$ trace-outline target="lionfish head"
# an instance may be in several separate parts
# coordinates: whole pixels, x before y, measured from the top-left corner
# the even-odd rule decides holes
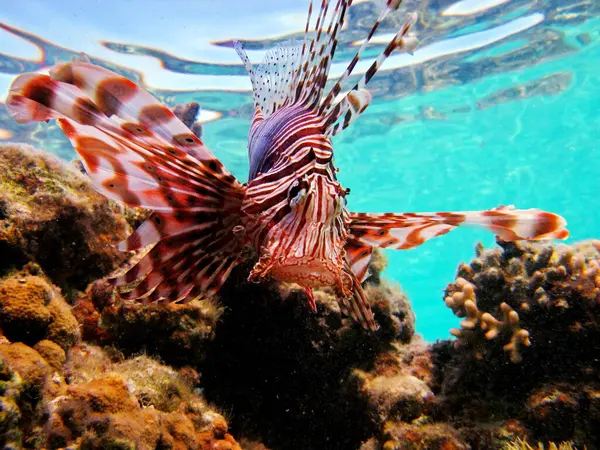
[[[268,274],[279,280],[297,283],[305,287],[312,287],[332,285],[339,285],[342,281],[345,266],[343,250],[347,237],[347,228],[348,214],[345,207],[347,193],[337,181],[318,173],[312,173],[297,178],[288,185],[286,204],[271,222],[267,234],[266,243],[262,248],[259,262],[253,272],[252,277],[261,277]]]

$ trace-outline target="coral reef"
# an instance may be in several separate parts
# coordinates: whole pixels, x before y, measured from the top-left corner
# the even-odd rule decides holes
[[[257,285],[246,281],[252,262],[236,267],[220,293],[225,309],[217,325],[214,342],[208,347],[207,358],[201,370],[203,387],[208,400],[235,411],[231,424],[236,434],[260,441],[270,448],[302,449],[321,448],[357,448],[361,441],[373,435],[381,424],[380,415],[376,412],[378,397],[376,391],[378,370],[384,371],[395,357],[396,345],[402,346],[410,341],[414,332],[414,316],[404,295],[386,283],[370,283],[367,288],[380,329],[375,333],[367,332],[340,313],[337,303],[328,290],[316,291],[317,314],[310,312],[304,293],[293,285],[282,285],[274,282]],[[410,392],[427,395],[427,387],[407,374],[406,379],[412,381],[412,389],[403,396],[402,388],[396,395],[397,407],[391,399],[386,405],[391,411],[401,409],[400,403],[406,401],[417,412],[425,398],[413,405]],[[375,280],[379,279],[379,266],[370,268]]]
[[[11,341],[18,341],[31,345],[38,343],[48,351],[56,354],[56,351],[49,350],[48,344],[43,344],[39,341],[47,340],[52,341],[65,351],[79,339],[79,325],[59,290],[54,286],[42,275],[33,275],[24,270],[0,280],[0,328],[5,336]],[[34,274],[40,271],[33,270]]]
[[[532,439],[551,441],[573,440],[576,444],[600,445],[600,436],[591,431],[598,425],[597,409],[600,384],[600,346],[594,344],[600,340],[600,287],[598,242],[592,241],[569,246],[544,244],[498,242],[499,248],[485,250],[479,244],[476,257],[469,265],[463,264],[458,269],[456,282],[448,285],[445,302],[456,314],[465,318],[461,323],[461,329],[452,331],[457,338],[454,344],[440,343],[433,347],[439,385],[438,412],[444,418],[460,425],[513,418],[522,421]]]
[[[48,420],[44,427],[48,448],[60,448],[74,444],[80,448],[103,449],[108,448],[131,449],[179,448],[186,449],[224,449],[235,450],[241,448],[227,432],[227,424],[224,417],[208,407],[202,398],[194,393],[187,379],[175,371],[147,357],[140,357],[115,363],[98,347],[84,345],[73,348],[66,372],[68,385],[63,394],[50,401],[47,405]]]
[[[0,144],[0,251],[3,255],[0,265],[0,274],[14,268],[19,268],[27,262],[37,262],[53,283],[64,289],[74,288],[83,289],[91,281],[105,275],[115,268],[126,256],[112,246],[128,234],[129,230],[123,215],[123,210],[92,189],[91,181],[74,167],[49,154],[21,144]]]
[[[187,377],[147,357],[139,357],[129,360],[115,361],[100,348],[83,344],[76,345],[71,349],[68,362],[60,372],[53,372],[52,368],[38,352],[22,343],[0,344],[0,445],[20,448],[143,449],[172,448],[206,450],[210,449],[237,450],[241,449],[230,434],[224,417],[209,407],[193,389],[190,381]]]
[[[140,303],[120,301],[114,294],[113,289],[106,281],[100,280],[91,284],[83,295],[75,302],[74,313],[82,325],[82,333],[85,340],[103,345],[113,345],[128,356],[142,352],[159,357],[164,361],[179,367],[188,365],[197,366],[204,360],[208,343],[213,339],[216,325],[221,313],[221,308],[209,301],[195,301],[185,304],[170,304],[164,305],[156,304],[144,305]]]
[[[459,267],[457,281],[447,288],[446,303],[458,317],[466,317],[461,323],[461,328],[451,331],[457,338],[457,344],[471,348],[479,359],[494,351],[495,344],[500,345],[514,363],[521,361],[523,352],[535,342],[535,353],[539,355],[540,351],[549,354],[561,343],[583,343],[589,338],[588,333],[598,328],[600,308],[600,266],[597,260],[599,244],[576,247],[561,246],[556,248],[550,245],[538,244],[520,244],[499,242],[502,248],[485,251],[480,245],[477,249],[477,258],[469,265],[464,264]]]
[[[456,280],[447,286],[444,302],[462,320],[452,339],[429,344],[415,334],[415,317],[401,289],[380,276],[387,261],[376,251],[370,265],[371,277],[363,284],[380,329],[369,333],[341,313],[331,289],[316,290],[317,313],[310,312],[304,292],[295,285],[268,281],[258,284],[246,281],[253,260],[236,267],[215,301],[195,301],[180,305],[149,305],[121,300],[103,277],[133,255],[120,255],[109,245],[123,238],[148,212],[119,208],[94,193],[85,175],[43,153],[21,146],[0,147],[0,250],[10,257],[2,259],[0,278],[0,444],[3,448],[142,449],[254,449],[258,450],[401,449],[470,449],[474,450],[600,448],[600,242],[591,241],[570,246],[560,245],[498,242],[498,247],[486,250],[479,244],[474,261],[459,266]],[[176,113],[191,125],[199,111],[196,103],[176,107]],[[231,412],[228,421],[216,409]]]

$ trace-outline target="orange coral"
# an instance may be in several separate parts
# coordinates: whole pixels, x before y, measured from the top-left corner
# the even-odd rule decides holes
[[[32,345],[41,340],[46,339],[52,340],[64,349],[68,349],[79,337],[78,323],[72,314],[69,307],[58,290],[40,276],[22,275],[17,275],[0,280],[0,325],[6,337],[12,341],[20,341]]]

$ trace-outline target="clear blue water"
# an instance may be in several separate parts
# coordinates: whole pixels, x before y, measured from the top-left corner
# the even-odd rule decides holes
[[[373,44],[361,69],[365,69],[399,25],[404,11],[418,11],[421,18],[415,30],[421,43],[415,55],[393,55],[371,84],[374,101],[362,118],[334,141],[341,182],[352,189],[349,205],[355,211],[387,212],[488,209],[504,203],[523,208],[536,207],[559,213],[569,221],[570,242],[599,236],[600,204],[598,175],[600,171],[598,95],[600,83],[600,3],[575,1],[479,0],[414,2],[407,0],[401,10],[381,27],[381,42]],[[303,30],[308,1],[174,0],[135,1],[101,0],[87,2],[31,0],[24,2],[0,0],[0,140],[28,142],[71,160],[76,155],[54,124],[16,126],[8,117],[2,103],[13,76],[26,71],[43,70],[84,50],[95,61],[139,81],[169,104],[195,100],[203,106],[204,141],[237,177],[244,180],[247,173],[246,140],[251,108],[250,84],[229,44],[233,38],[244,41],[253,62],[259,62],[266,48]],[[417,315],[417,329],[428,340],[446,337],[457,320],[443,303],[443,288],[454,279],[457,264],[472,259],[475,242],[493,245],[493,236],[469,229],[454,232],[406,252],[386,251],[390,261],[386,276],[400,283],[409,296]],[[340,74],[382,7],[383,1],[356,1],[350,12],[350,22],[342,37],[331,78]]]

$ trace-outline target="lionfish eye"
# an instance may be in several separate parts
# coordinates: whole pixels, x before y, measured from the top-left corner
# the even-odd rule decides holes
[[[288,195],[289,201],[292,206],[299,204],[304,197],[307,191],[306,187],[299,180],[294,182],[294,184],[289,188]]]

